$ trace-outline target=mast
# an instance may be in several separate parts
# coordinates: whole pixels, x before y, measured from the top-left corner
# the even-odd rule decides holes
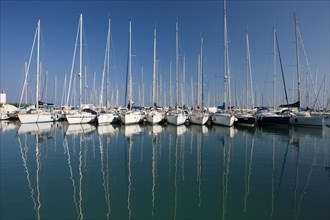
[[[84,69],[84,74],[85,72],[84,77],[84,84],[85,82],[83,91],[84,95],[84,103],[89,103],[89,102],[87,98],[88,90],[88,84],[87,71],[87,67],[85,64]]]
[[[227,30],[226,13],[226,0],[224,0],[224,101],[226,104],[227,98],[227,92],[226,94],[227,86],[227,54]]]
[[[127,102],[132,102],[132,78],[131,61],[131,20],[129,20],[129,34],[128,51],[128,61],[127,68],[126,81],[125,98],[125,106]]]
[[[166,93],[166,88],[165,90],[166,86],[165,88],[166,83],[164,79],[163,81],[163,89],[164,87],[163,94],[163,105],[164,107],[167,106]]]
[[[144,78],[143,69],[143,65],[141,68],[142,85],[142,106],[145,107],[144,102]]]
[[[172,99],[173,101],[172,92],[172,62],[170,62],[170,75],[169,90],[170,90],[169,93],[170,105],[172,108],[173,104]]]
[[[156,102],[156,26],[155,24],[154,31],[154,46],[153,63],[153,84],[152,101],[152,105],[153,107]]]
[[[28,101],[28,99],[27,96],[28,98],[27,93],[28,93],[27,90],[28,92],[27,88],[28,90],[27,85],[26,79],[27,81],[26,77],[27,79],[27,63],[25,60],[25,82],[24,82],[22,94],[23,94],[24,90],[24,86],[25,88],[25,102],[27,105]],[[22,101],[20,101],[19,106],[20,107]]]
[[[248,71],[250,79],[250,86],[251,84],[250,88],[252,101],[252,110],[253,110],[255,106],[254,101],[255,99],[253,95],[253,88],[252,77],[251,62],[250,50],[249,43],[249,42],[248,31],[246,36],[247,38],[247,53],[248,57],[247,55],[248,65]]]
[[[248,71],[249,73],[248,68],[249,64],[248,57],[248,33],[246,30],[246,107],[245,105],[247,111],[248,109]]]
[[[201,54],[199,54],[198,57],[198,64],[197,79],[197,94],[196,92],[197,101],[196,106],[199,106],[200,108],[201,104],[201,90],[200,92],[201,88],[201,78],[200,80],[201,74]]]
[[[107,63],[107,72],[106,89],[106,107],[108,107],[108,102],[109,88],[110,84],[109,86],[110,69],[110,47],[111,31],[111,20],[109,16],[109,23],[108,36],[107,43],[108,41],[107,48],[108,46]]]
[[[57,100],[57,76],[55,76],[54,81],[54,103],[56,106]]]
[[[128,59],[129,63],[128,61],[129,66],[128,66],[129,82],[128,80],[129,85],[128,100],[131,101],[132,101],[132,72],[131,61],[132,63],[131,58],[131,19],[129,22],[129,55]]]
[[[40,18],[38,21],[37,41],[37,73],[36,80],[37,78],[36,87],[36,109],[40,108],[39,107],[39,102],[38,104],[39,96],[39,83],[40,67],[40,53],[39,55],[40,49]]]
[[[276,29],[274,25],[273,30],[273,39],[274,37],[273,49],[274,53],[273,54],[274,65],[273,74],[273,110],[275,110],[275,104],[276,88]]]
[[[298,25],[295,11],[294,13],[294,17],[295,29],[296,47],[296,59],[297,69],[297,73],[298,89],[297,87],[298,91],[298,95],[297,99],[298,97],[299,106],[300,108],[300,72],[299,55],[298,38]],[[299,112],[299,107],[298,110]]]
[[[203,74],[203,37],[201,34],[201,45],[200,60],[201,77],[201,89],[202,103],[201,101],[202,106],[201,106],[203,111],[204,107],[204,81],[203,77],[204,79]]]
[[[226,62],[225,66],[226,68],[226,74],[228,82],[228,88],[227,86],[228,94],[228,105],[231,112],[231,98],[230,75],[229,54],[228,49],[228,45],[227,28],[226,10],[226,1],[224,1],[224,17],[225,26],[224,24],[225,30],[224,32],[225,36],[225,46],[226,44],[225,50],[226,58],[225,56]]]
[[[83,18],[81,13],[80,16],[80,58],[79,75],[79,86],[80,90],[79,93],[80,109],[82,108],[82,24]]]
[[[181,86],[182,90],[181,88],[182,94],[181,92],[182,96],[181,94],[182,101],[182,105],[184,105],[186,100],[185,94],[186,94],[185,88],[186,88],[185,82],[186,78],[185,80],[186,76],[186,67],[185,54],[183,57],[183,67],[182,82],[182,88]]]
[[[194,88],[193,83],[193,79],[191,76],[191,86],[190,84],[191,90],[191,101],[190,105],[193,106],[194,104],[194,90],[193,86]]]
[[[157,99],[161,106],[163,101],[162,86],[162,73],[160,73],[159,76],[159,96],[158,94],[159,98]]]
[[[179,102],[178,86],[179,86],[178,83],[179,75],[178,77],[179,73],[178,62],[179,61],[178,52],[178,21],[177,19],[176,26],[176,106],[178,106],[179,105],[178,100]]]

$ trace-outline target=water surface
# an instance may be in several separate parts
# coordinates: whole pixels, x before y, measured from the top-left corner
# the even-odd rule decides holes
[[[321,129],[309,128],[228,128],[217,126],[157,126],[142,125],[120,126],[69,125],[65,123],[21,125],[13,122],[1,122],[0,132],[1,146],[1,219],[330,219],[330,161],[330,128],[325,126]]]

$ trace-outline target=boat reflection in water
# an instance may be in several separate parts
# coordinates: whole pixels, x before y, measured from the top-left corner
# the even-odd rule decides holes
[[[47,122],[45,123],[35,123],[25,124],[21,124],[17,132],[19,134],[40,134],[44,133],[48,131],[55,130],[61,128],[62,125],[59,123]]]
[[[0,134],[2,134],[2,133],[16,129],[19,125],[20,124],[16,121],[2,120],[0,120]]]
[[[112,135],[118,132],[118,128],[113,126],[112,124],[109,124],[105,125],[101,125],[97,126],[97,131],[98,135]]]
[[[237,128],[233,127],[214,126],[212,126],[211,131],[220,136],[225,137],[234,138],[234,137],[237,132]]]
[[[160,134],[163,130],[163,127],[161,125],[157,124],[152,124],[154,125],[147,125],[146,127],[148,131],[148,134],[152,136]]]
[[[133,124],[129,125],[121,126],[122,131],[125,137],[130,137],[134,135],[138,134],[142,132],[142,130],[139,124]]]
[[[328,211],[330,191],[329,186],[329,128],[318,129],[294,128],[290,127],[278,129],[265,127],[245,128],[210,126],[135,125],[114,127],[113,125],[97,126],[87,124],[71,125],[65,123],[25,124],[19,127],[14,135],[20,148],[16,148],[2,146],[2,158],[6,159],[16,150],[20,160],[15,177],[5,176],[8,184],[1,184],[1,191],[16,195],[1,197],[5,209],[14,211],[1,213],[1,218],[7,219],[11,216],[19,218],[38,219],[55,217],[65,219],[150,219],[154,218],[175,219],[269,219],[294,219],[309,218],[328,219],[329,215]],[[8,209],[8,205],[17,203],[19,197],[23,207],[17,206]],[[14,132],[10,130],[0,137],[5,138]],[[15,163],[6,160],[5,164],[14,167]],[[22,174],[24,182],[14,181]],[[21,188],[19,195],[14,193]]]
[[[209,130],[207,126],[203,125],[202,126],[200,125],[196,125],[192,124],[188,127],[189,131],[190,131],[195,134],[207,134]]]
[[[179,136],[184,134],[187,130],[187,127],[184,125],[175,126],[173,125],[168,125],[167,127],[166,125],[166,130],[171,133],[175,134]]]
[[[42,162],[44,157],[48,150],[48,143],[52,139],[54,139],[54,149],[56,149],[56,136],[54,131],[61,128],[61,124],[49,122],[51,123],[41,123],[21,124],[17,132],[17,137],[23,166],[26,176],[26,178],[30,192],[30,196],[32,199],[36,219],[41,219],[41,209],[44,203],[43,196],[41,196],[41,192],[48,192],[42,188],[42,183],[44,179],[41,173]]]
[[[95,129],[96,131],[96,129],[95,125],[91,124],[86,124],[86,123],[84,124],[72,124],[68,125],[66,132],[66,135],[73,135],[83,133],[90,133],[94,131]]]

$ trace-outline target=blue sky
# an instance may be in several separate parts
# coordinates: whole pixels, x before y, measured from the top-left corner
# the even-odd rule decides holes
[[[41,57],[44,75],[48,70],[48,90],[46,99],[51,103],[54,99],[54,79],[57,78],[57,104],[61,101],[65,73],[70,74],[73,53],[79,17],[79,12],[83,13],[84,33],[84,62],[87,66],[89,90],[92,88],[93,74],[96,73],[96,85],[99,90],[103,65],[107,31],[108,16],[111,16],[111,66],[110,77],[112,89],[118,84],[120,98],[119,102],[123,105],[124,87],[127,65],[128,37],[128,21],[132,18],[133,58],[133,89],[134,99],[138,102],[138,90],[141,83],[141,66],[144,70],[145,104],[149,104],[149,96],[152,79],[153,55],[153,27],[157,25],[157,57],[159,61],[159,69],[167,91],[169,90],[169,67],[172,60],[172,83],[174,83],[175,73],[175,21],[179,20],[179,53],[186,56],[186,83],[190,92],[190,78],[197,79],[197,60],[200,47],[200,34],[204,35],[204,69],[207,101],[210,105],[219,104],[216,97],[223,97],[223,1],[155,1],[1,1],[1,39],[1,74],[0,89],[6,91],[8,102],[18,101],[21,93],[24,71],[24,63],[29,57],[38,17],[41,21],[42,43]],[[272,81],[273,71],[272,53],[273,49],[272,26],[276,24],[283,64],[290,101],[295,99],[296,92],[291,88],[296,76],[295,67],[295,43],[293,12],[297,10],[297,17],[308,59],[315,82],[318,90],[324,75],[329,83],[329,38],[329,13],[330,3],[326,0],[304,0],[296,1],[282,0],[278,1],[262,0],[249,1],[229,0],[227,4],[227,20],[229,43],[230,62],[232,73],[232,88],[239,101],[236,105],[243,104],[245,88],[245,30],[249,31],[253,84],[259,104],[270,105],[272,97],[272,84],[266,82]],[[34,102],[36,63],[36,56],[33,57],[29,77],[29,101]],[[284,102],[283,88],[280,70],[277,72],[277,103]],[[301,86],[306,90],[306,62],[301,49]],[[306,97],[306,91],[302,91],[302,96]],[[167,92],[166,96],[167,102],[170,96]],[[182,61],[180,61],[180,70],[182,70]],[[78,64],[75,73],[78,73]],[[308,82],[307,87],[312,87]]]

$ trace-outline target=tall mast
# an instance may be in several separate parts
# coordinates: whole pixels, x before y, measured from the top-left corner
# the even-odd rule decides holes
[[[40,45],[40,18],[38,21],[37,41],[37,75],[36,80],[37,78],[36,87],[36,108],[37,110],[39,106],[38,102],[39,98],[39,83],[40,67],[40,59],[39,61],[40,57],[39,55]]]
[[[201,102],[202,106],[201,105],[203,111],[204,106],[204,81],[203,77],[204,79],[203,74],[203,37],[201,34],[201,45],[200,60],[201,77],[201,88],[202,104]]]
[[[83,29],[82,24],[83,20],[82,20],[83,18],[81,13],[80,16],[80,58],[79,75],[80,91],[79,95],[80,103],[80,108],[82,108],[82,30],[83,32],[82,27]]]
[[[128,65],[129,64],[128,68],[129,80],[129,85],[128,100],[131,101],[132,99],[132,77],[131,56],[131,19],[129,22],[129,55],[128,59],[129,61]]]
[[[295,31],[296,45],[296,58],[297,72],[298,90],[298,98],[297,96],[299,104],[300,106],[300,72],[299,59],[299,55],[298,38],[298,25],[296,17],[296,13],[294,12]],[[298,109],[299,111],[299,108]]]
[[[186,76],[186,69],[185,54],[183,57],[183,65],[182,80],[182,88],[181,86],[182,90],[181,88],[182,94],[181,96],[182,100],[182,105],[184,105],[186,100],[185,93],[186,95],[186,90],[185,92],[186,88],[185,82],[186,78],[185,80]]]
[[[178,85],[179,87],[178,83],[179,75],[178,77],[179,73],[178,62],[179,61],[178,52],[178,21],[177,19],[176,26],[176,103],[177,107],[179,104],[179,100]]]
[[[153,84],[152,101],[153,103],[152,104],[153,106],[156,102],[156,27],[155,25],[154,32],[154,46],[153,63]]]
[[[109,16],[109,26],[108,31],[107,48],[108,48],[107,53],[108,51],[107,56],[107,73],[106,94],[106,107],[108,107],[108,101],[109,89],[109,85],[110,69],[110,47],[111,31],[111,20]]]
[[[249,73],[248,68],[249,64],[248,57],[249,56],[248,53],[248,33],[246,30],[246,106],[245,106],[247,111],[248,107],[248,71]],[[253,94],[250,95],[253,96]]]
[[[193,106],[194,104],[194,88],[193,83],[193,79],[191,76],[191,86],[190,84],[191,88],[191,101],[190,105]]]
[[[158,83],[159,85],[159,91],[157,100],[161,106],[162,104],[163,97],[162,92],[162,74],[160,71]]]
[[[170,106],[174,106],[173,105],[172,99],[173,101],[172,92],[172,62],[170,62],[170,75],[169,90],[170,90],[169,93]]]
[[[145,106],[144,103],[144,79],[143,66],[141,68],[142,85],[142,106],[144,107]]]
[[[84,74],[85,72],[84,77],[84,87],[83,91],[84,97],[84,103],[89,103],[88,99],[87,98],[88,90],[87,92],[88,88],[88,82],[87,71],[87,67],[85,64],[84,69]]]
[[[197,94],[196,92],[197,101],[196,106],[199,106],[200,108],[201,104],[201,90],[200,92],[201,88],[201,78],[200,80],[201,74],[201,54],[199,54],[198,57],[198,64],[197,79]]]
[[[251,60],[250,52],[249,41],[248,32],[246,32],[247,36],[246,34],[247,50],[247,57],[248,71],[250,79],[250,86],[251,84],[250,88],[252,103],[251,101],[252,105],[252,110],[253,110],[255,105],[254,102],[255,99],[253,93],[252,75]],[[248,82],[247,85],[248,87]],[[247,79],[248,81],[248,78]]]
[[[273,110],[275,110],[275,105],[276,107],[275,103],[276,89],[276,29],[274,25],[273,30],[273,36],[274,40],[273,51],[274,51],[273,56],[274,63],[273,76]]]
[[[26,80],[27,76],[27,70],[28,66],[27,68],[27,63],[25,60],[25,80],[22,92],[22,94],[23,96],[24,88],[25,86],[25,102],[27,105],[28,101],[28,99],[27,96],[28,98],[27,94],[28,90],[27,92],[27,84]],[[22,101],[21,101],[20,100],[19,108],[20,106]],[[21,100],[22,100],[22,96],[21,96]]]
[[[54,103],[56,106],[57,100],[57,76],[55,76],[54,81]]]
[[[226,13],[226,0],[224,0],[224,101],[226,104],[227,98],[227,92],[226,94],[227,86],[227,54],[227,30]]]

